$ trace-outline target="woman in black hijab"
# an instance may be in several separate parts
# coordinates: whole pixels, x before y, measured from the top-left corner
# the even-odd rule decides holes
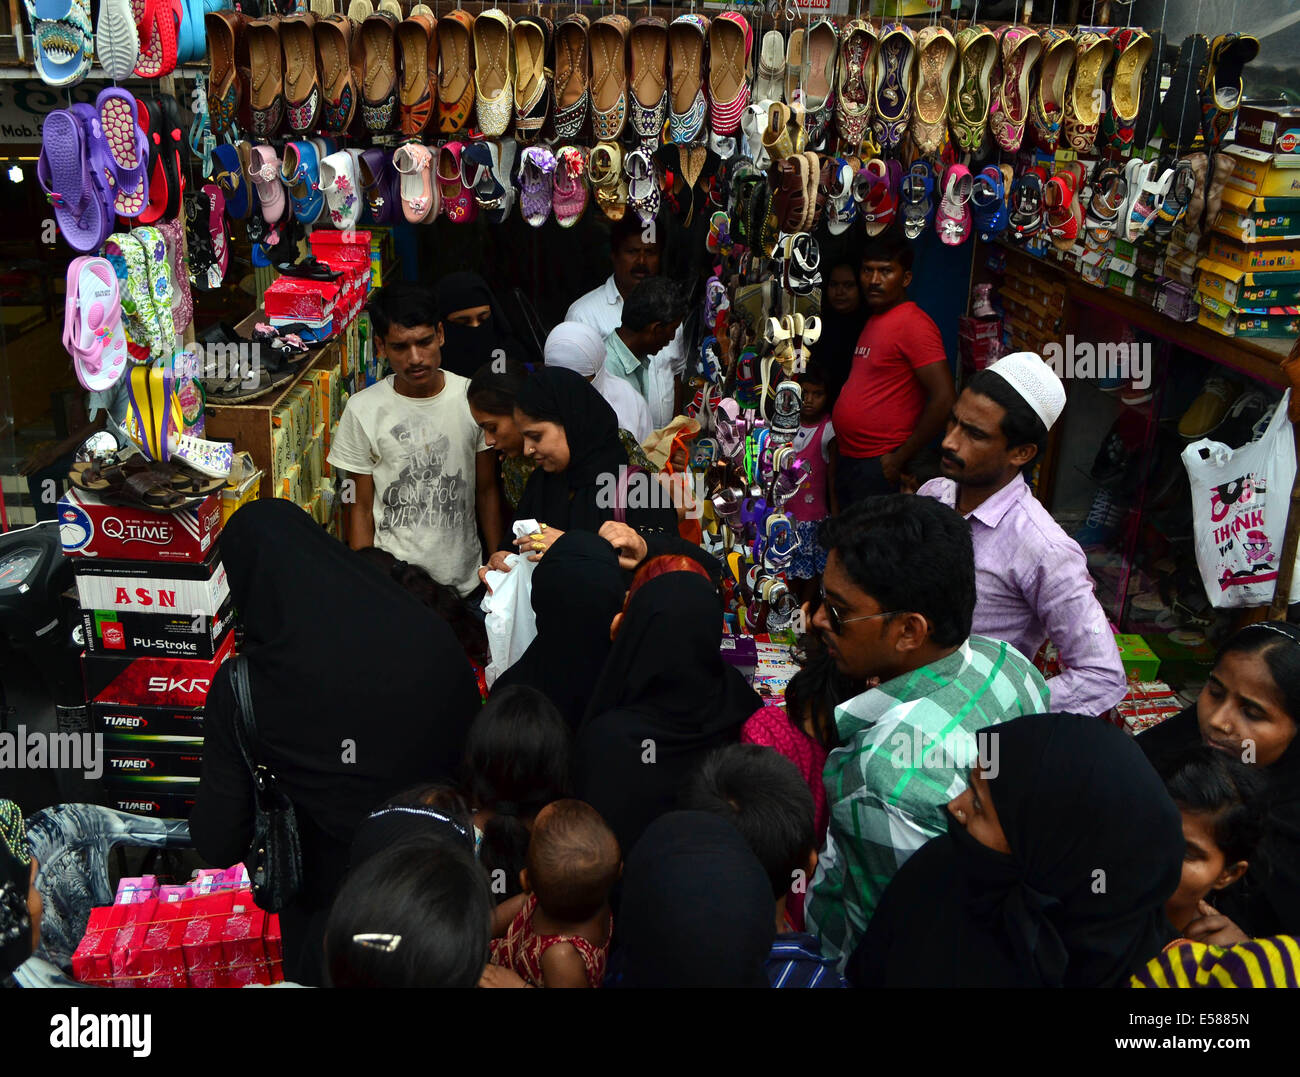
[[[620,441],[616,414],[604,399],[582,376],[565,369],[545,369],[529,376],[516,398],[515,421],[524,441],[524,454],[537,460],[514,513],[513,520],[534,519],[548,526],[539,554],[558,538],[556,531],[580,530],[596,533],[605,522],[616,519],[620,470],[629,468],[628,456]],[[625,521],[640,533],[677,533],[677,515],[671,507],[650,507],[637,500],[654,485],[650,477],[623,472],[627,477],[624,511]],[[514,548],[513,536],[508,528],[502,548]]]
[[[530,686],[547,696],[575,731],[582,718],[611,646],[610,625],[622,606],[628,583],[613,547],[598,535],[573,530],[560,538],[534,570],[530,600],[535,614],[537,635],[521,657],[495,681],[494,691],[512,685]]]
[[[320,528],[300,508],[280,499],[252,501],[233,516],[221,537],[222,555],[244,640],[239,652],[248,669],[257,735],[253,758],[271,769],[294,805],[302,846],[303,888],[295,903],[281,913],[286,977],[305,983],[319,982],[319,944],[327,911],[346,870],[354,830],[370,810],[404,787],[453,777],[480,698],[469,663],[447,623]],[[189,827],[198,852],[211,864],[225,866],[241,860],[248,851],[253,824],[251,779],[235,738],[237,714],[228,662],[215,675],[206,703],[204,754],[198,795]]]
[[[768,988],[765,967],[775,936],[771,886],[760,863],[732,823],[710,812],[681,811],[668,814],[654,822],[627,858],[617,928],[620,949],[613,961],[616,986],[631,988]]]
[[[1260,769],[1267,778],[1268,825],[1264,842],[1243,880],[1217,895],[1214,904],[1220,915],[1211,923],[1194,922],[1188,927],[1195,940],[1228,946],[1245,938],[1300,932],[1300,736],[1300,629],[1288,623],[1260,622],[1241,629],[1220,648],[1214,667],[1194,706],[1139,736],[1136,741],[1151,760],[1159,762],[1191,745],[1206,744]]]
[[[469,379],[493,359],[521,362],[531,361],[532,357],[524,354],[499,303],[488,284],[479,274],[471,272],[456,272],[444,276],[437,284],[437,303],[442,319],[445,337],[442,349],[442,367]]]
[[[740,673],[719,656],[723,608],[710,580],[694,572],[674,571],[656,576],[633,590],[575,743],[575,794],[597,809],[613,829],[623,849],[632,849],[648,824],[676,805],[679,789],[713,748],[739,740],[741,726],[763,703]]]
[[[981,759],[991,762],[989,779],[973,768],[970,788],[950,804],[949,834],[931,840],[905,863],[888,888],[845,972],[858,987],[1120,987],[1173,937],[1162,907],[1178,886],[1185,847],[1180,814],[1157,775],[1123,731],[1093,718],[1048,714],[1023,717],[981,732]]]

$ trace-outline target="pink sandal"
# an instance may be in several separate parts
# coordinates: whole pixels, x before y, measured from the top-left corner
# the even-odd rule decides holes
[[[115,269],[106,259],[98,257],[78,257],[68,266],[63,343],[74,363],[74,369],[79,382],[88,392],[102,392],[112,387],[126,370],[128,353],[121,318],[120,294]]]
[[[949,167],[944,176],[943,193],[936,215],[935,228],[942,242],[950,246],[960,245],[969,239],[972,221],[969,203],[973,191],[974,181],[970,172],[964,165],[954,164]]]
[[[565,146],[556,152],[557,163],[554,178],[552,207],[556,222],[563,228],[573,227],[581,219],[588,202],[588,192],[586,180],[587,152],[577,146]]]
[[[435,217],[439,211],[440,203],[439,192],[432,180],[432,153],[426,146],[412,142],[400,146],[393,155],[393,165],[401,176],[400,185],[400,196],[402,211],[406,220],[411,223],[421,223]]]
[[[454,223],[470,223],[476,219],[479,210],[472,191],[465,188],[461,172],[461,154],[465,144],[457,140],[444,144],[439,152],[437,168],[437,181],[443,214]]]

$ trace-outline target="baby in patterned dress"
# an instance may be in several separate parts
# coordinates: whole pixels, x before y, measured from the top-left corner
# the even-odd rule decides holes
[[[529,842],[526,867],[520,874],[524,893],[501,904],[494,917],[494,935],[488,967],[482,986],[599,987],[604,977],[608,949],[613,927],[608,895],[622,872],[621,850],[615,836],[596,810],[580,800],[566,799],[550,803],[536,817]]]

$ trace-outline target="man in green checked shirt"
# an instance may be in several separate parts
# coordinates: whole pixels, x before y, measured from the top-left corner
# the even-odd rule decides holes
[[[970,633],[976,594],[970,525],[957,512],[933,500],[904,494],[868,498],[823,525],[822,543],[829,553],[824,579],[824,601],[811,621],[841,672],[858,679],[880,678],[880,684],[837,707],[836,720],[841,746],[830,753],[824,772],[831,821],[807,904],[808,929],[820,936],[824,954],[846,960],[860,940],[887,884],[906,860],[928,840],[947,831],[945,805],[965,789],[969,770],[977,761],[976,731],[1022,715],[1049,711],[1047,684],[1031,662],[1008,644]]]

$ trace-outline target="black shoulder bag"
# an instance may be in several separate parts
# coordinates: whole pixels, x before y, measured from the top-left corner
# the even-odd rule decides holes
[[[279,912],[292,903],[298,894],[302,883],[301,853],[298,828],[292,803],[279,787],[277,778],[269,768],[254,761],[256,738],[255,716],[246,661],[242,656],[230,659],[232,685],[235,695],[237,716],[235,735],[252,779],[254,807],[254,835],[245,861],[251,880],[252,893],[257,906],[268,912]]]

